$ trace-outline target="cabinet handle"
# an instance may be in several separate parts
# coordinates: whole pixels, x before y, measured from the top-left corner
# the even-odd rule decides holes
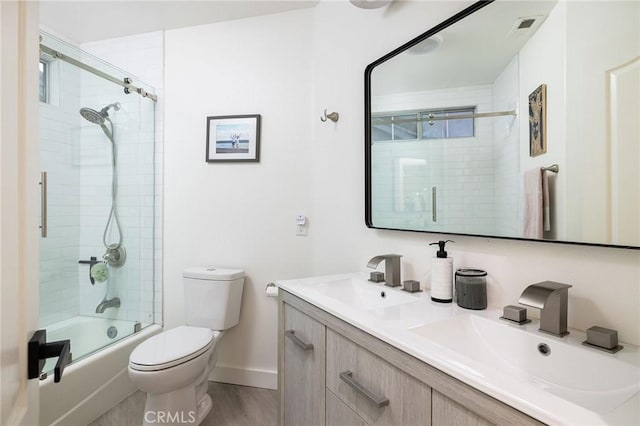
[[[307,343],[303,341],[294,334],[296,333],[292,330],[288,330],[286,331],[285,332],[285,336],[292,340],[294,343],[304,351],[314,350],[313,349],[314,347],[312,343]]]
[[[389,405],[389,399],[384,396],[379,396],[362,386],[358,381],[353,378],[353,373],[350,371],[344,371],[339,374],[340,379],[342,380],[350,386],[355,390],[363,395],[379,408]]]

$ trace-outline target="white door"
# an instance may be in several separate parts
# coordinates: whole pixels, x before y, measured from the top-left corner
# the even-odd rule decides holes
[[[36,1],[0,1],[0,239],[0,425],[38,425],[38,379],[27,380],[27,342],[37,327],[38,317],[38,257],[39,233],[38,144],[37,138],[38,118],[38,5]]]

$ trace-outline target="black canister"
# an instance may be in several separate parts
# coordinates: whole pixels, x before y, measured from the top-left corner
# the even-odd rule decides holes
[[[461,307],[468,309],[481,310],[487,308],[487,303],[486,280],[487,272],[482,270],[476,269],[461,268],[455,271],[455,289],[456,293],[455,297],[457,304]]]

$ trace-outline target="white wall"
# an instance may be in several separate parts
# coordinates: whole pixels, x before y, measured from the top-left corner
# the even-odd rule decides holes
[[[364,223],[364,156],[363,82],[364,66],[465,7],[472,2],[397,2],[382,10],[359,10],[346,2],[322,2],[314,9],[166,32],[165,227],[164,233],[165,297],[165,323],[169,328],[184,322],[181,271],[186,266],[210,264],[244,268],[247,273],[240,324],[221,343],[220,365],[243,369],[276,372],[276,301],[264,297],[264,284],[276,279],[362,270],[371,256],[385,252],[403,253],[403,277],[428,282],[433,249],[425,245],[444,236],[367,229]],[[485,268],[490,274],[489,301],[492,308],[514,303],[527,284],[551,279],[574,285],[570,291],[569,326],[583,330],[595,324],[617,328],[623,341],[640,344],[640,252],[625,250],[456,236],[450,250],[456,265]],[[263,117],[261,163],[209,164],[204,163],[206,115],[260,113]],[[300,212],[309,214],[309,237],[294,237],[294,215]],[[341,113],[339,123],[321,123],[318,118],[325,108]]]
[[[549,166],[558,163],[561,172],[556,175],[547,171],[550,183],[551,231],[544,234],[544,238],[578,241],[585,240],[594,240],[578,235],[567,235],[566,224],[572,222],[565,218],[566,205],[569,204],[565,187],[570,172],[566,158],[567,135],[566,122],[566,67],[565,34],[566,2],[560,2],[554,8],[545,21],[521,50],[519,54],[519,91],[520,97],[519,116],[520,146],[520,172],[523,173],[529,169]],[[547,84],[546,121],[547,153],[530,158],[529,139],[528,95],[543,83]]]
[[[184,323],[182,272],[188,266],[211,265],[245,269],[246,273],[240,324],[228,332],[220,346],[218,374],[244,374],[243,369],[252,369],[258,385],[276,387],[276,299],[266,299],[264,290],[267,283],[277,279],[297,277],[311,273],[311,237],[295,237],[295,218],[297,214],[310,214],[312,195],[309,170],[314,159],[309,156],[312,122],[309,93],[314,72],[311,66],[311,10],[294,12],[176,30],[166,31],[165,86],[166,90],[165,165],[165,205],[164,254],[165,326],[172,327]],[[206,116],[262,114],[260,163],[205,163]],[[312,216],[309,226],[311,235],[318,232]],[[334,169],[332,162],[326,162],[323,167]]]
[[[607,127],[610,115],[608,72],[636,59],[640,50],[640,29],[637,22],[640,11],[640,2],[617,2],[614,8],[604,2],[566,2],[567,46],[566,50],[568,71],[575,78],[567,79],[566,85],[567,101],[571,106],[567,111],[567,121],[572,124],[567,127],[568,153],[577,166],[569,170],[571,182],[571,212],[566,218],[571,220],[570,237],[601,241],[607,241],[612,235],[607,223],[609,214],[608,185],[612,173],[608,161],[612,153],[611,138],[612,130]],[[628,195],[627,205],[638,205],[638,192]],[[606,32],[591,30],[596,27],[607,28]],[[614,239],[612,243],[623,244],[626,242]],[[575,213],[574,209],[584,212],[581,216]],[[635,97],[636,106],[638,97],[636,92]],[[635,144],[639,141],[636,135]]]
[[[520,166],[519,162],[520,124],[520,118],[511,116],[502,116],[493,119],[494,189],[495,193],[493,214],[495,230],[494,235],[501,235],[508,236],[521,235],[522,229],[517,213],[520,209]],[[518,93],[518,75],[519,65],[517,54],[493,83],[493,111],[504,111],[517,109],[519,104]]]

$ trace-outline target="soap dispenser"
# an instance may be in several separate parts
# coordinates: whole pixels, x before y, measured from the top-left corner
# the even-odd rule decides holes
[[[442,240],[428,245],[438,245],[439,249],[432,261],[431,280],[431,300],[442,303],[451,303],[453,299],[453,260],[451,257],[447,257],[447,252],[445,249],[446,242],[455,242],[451,240]]]

